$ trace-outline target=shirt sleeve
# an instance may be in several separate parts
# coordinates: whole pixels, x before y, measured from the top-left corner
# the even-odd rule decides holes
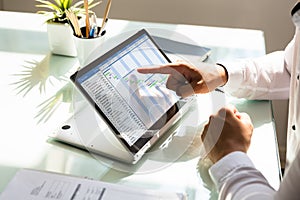
[[[210,175],[213,181],[216,186],[219,193],[219,200],[241,200],[239,199],[247,200],[253,200],[262,199],[266,200],[270,199],[274,200],[291,199],[299,199],[300,193],[300,150],[299,150],[296,157],[291,166],[286,172],[277,192],[271,187],[265,178],[254,166],[250,159],[245,153],[241,152],[235,152],[231,153],[224,157],[212,166],[209,170]]]
[[[285,61],[285,51],[277,51],[258,58],[252,59],[242,59],[235,62],[218,62],[227,68],[228,76],[228,82],[223,88],[232,95],[237,97],[251,99],[266,99],[270,100],[279,99],[288,99],[289,92],[290,74],[287,67],[287,63]]]
[[[209,171],[212,179],[216,186],[219,193],[219,199],[222,200],[234,200],[238,200],[242,199],[249,200],[265,199],[266,200],[274,198],[275,190],[270,186],[268,182],[265,178],[254,166],[250,159],[245,153],[241,152],[233,152],[224,157],[212,166]]]

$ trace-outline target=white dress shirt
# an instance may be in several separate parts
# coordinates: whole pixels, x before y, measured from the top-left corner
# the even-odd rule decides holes
[[[298,3],[292,11],[292,18],[296,28],[295,36],[284,51],[278,51],[256,59],[243,60],[233,63],[222,63],[227,69],[229,78],[228,82],[225,86],[225,90],[235,96],[251,99],[285,99],[289,98],[289,112],[287,136],[287,161],[286,172],[277,192],[272,188],[264,177],[254,166],[246,154],[241,152],[235,152],[226,156],[213,165],[210,169],[210,174],[219,192],[219,199],[256,199],[280,199],[284,200],[293,199],[300,199],[300,152],[299,148],[300,144],[300,89],[299,85],[300,59],[300,3]]]

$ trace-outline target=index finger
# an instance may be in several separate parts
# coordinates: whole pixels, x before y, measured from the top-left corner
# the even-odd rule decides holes
[[[137,71],[140,73],[146,74],[148,73],[152,73],[156,74],[154,73],[165,74],[172,74],[174,73],[173,64],[168,64],[164,65],[149,67],[143,67],[137,68]]]
[[[182,73],[180,72],[185,69],[184,67],[179,64],[181,63],[166,63],[168,64],[154,66],[144,67],[137,68],[137,71],[144,74],[148,73],[159,74],[170,74],[174,76]]]

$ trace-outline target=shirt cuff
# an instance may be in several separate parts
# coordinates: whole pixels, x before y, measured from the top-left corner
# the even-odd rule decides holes
[[[214,183],[217,187],[219,190],[226,179],[231,177],[236,169],[247,167],[255,168],[254,165],[250,159],[247,155],[248,154],[238,151],[229,154],[224,157],[214,164],[209,170],[210,175]]]
[[[221,62],[223,63],[219,63],[226,68],[228,77],[227,83],[224,85],[224,89],[228,91],[239,89],[244,80],[244,74],[243,65],[239,62]]]

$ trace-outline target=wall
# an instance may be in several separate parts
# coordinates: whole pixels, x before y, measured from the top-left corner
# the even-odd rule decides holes
[[[267,51],[269,52],[274,50],[281,49],[285,46],[292,36],[293,32],[293,26],[290,19],[290,10],[296,0],[253,0],[249,1],[243,0],[184,0],[153,0],[149,1],[143,0],[114,0],[110,14],[111,18],[129,19],[134,20],[159,22],[192,24],[214,26],[259,29],[265,32]],[[1,0],[3,3],[3,9],[14,11],[21,11],[34,12],[38,10],[35,7],[36,2],[33,0]],[[103,4],[93,10],[101,17],[107,0],[103,0]]]
[[[260,29],[265,32],[267,49],[269,51],[280,49],[285,46],[292,36],[293,30],[293,26],[290,19],[290,10],[295,1],[296,0],[263,0],[253,0],[249,1],[243,0],[211,0],[207,1],[203,0],[188,0],[184,1],[180,0],[151,0],[153,1],[133,0],[128,1],[122,0],[114,4],[111,14],[112,15],[117,18],[121,18],[148,21],[155,21],[173,23],[180,23],[195,24],[213,26],[234,27],[256,29]]]
[[[290,18],[290,10],[297,0],[252,0],[250,1],[242,0],[155,0],[148,1],[144,0],[114,0],[110,14],[110,18],[128,19],[132,20],[190,24],[201,25],[240,28],[259,29],[264,31],[265,35],[267,52],[283,49],[291,39],[294,31],[294,28]],[[286,120],[287,112],[287,101],[273,101],[276,124],[276,128],[280,145],[284,150],[285,144]],[[37,11],[34,0],[29,1],[19,0],[0,0],[0,7],[5,10],[35,12]],[[102,17],[107,0],[103,0],[103,4],[97,8],[93,9],[99,17]]]

